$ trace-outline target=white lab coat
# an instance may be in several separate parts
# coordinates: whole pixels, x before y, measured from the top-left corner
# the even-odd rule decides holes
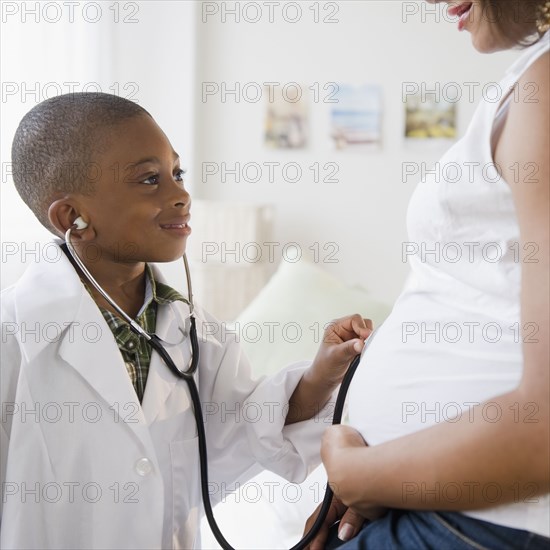
[[[28,268],[17,284],[2,292],[1,427],[1,479],[3,492],[0,533],[1,548],[65,548],[186,549],[200,546],[198,533],[201,505],[196,428],[186,382],[174,376],[154,352],[142,404],[138,401],[111,330],[64,254],[55,261],[42,261]],[[233,486],[235,479],[248,479],[264,467],[292,481],[301,482],[318,462],[321,434],[330,421],[328,406],[313,420],[284,427],[284,407],[308,364],[292,365],[269,379],[255,380],[234,335],[221,333],[218,322],[200,309],[196,309],[201,361],[196,375],[206,423],[211,492],[214,503]],[[169,306],[159,306],[156,332],[164,341],[177,342],[189,308],[177,301]],[[169,346],[170,353],[180,368],[188,364],[187,338],[184,345]],[[155,278],[163,281],[155,267]]]

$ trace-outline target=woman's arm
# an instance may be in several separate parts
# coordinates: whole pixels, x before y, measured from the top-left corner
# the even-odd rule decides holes
[[[490,400],[503,414],[497,422],[489,422],[482,413],[483,404],[473,408],[456,422],[447,422],[371,448],[358,444],[352,428],[332,427],[325,434],[322,453],[329,479],[342,502],[360,512],[367,511],[375,505],[413,509],[461,510],[490,507],[505,503],[533,501],[550,490],[550,385],[549,324],[550,174],[548,157],[550,148],[549,131],[550,125],[549,56],[546,52],[525,74],[519,84],[520,92],[533,91],[526,83],[538,85],[536,102],[520,101],[512,104],[495,158],[512,189],[521,233],[522,244],[533,243],[538,247],[536,262],[522,262],[521,316],[523,325],[533,322],[538,329],[535,340],[527,338],[523,345],[524,367],[520,385],[513,391]],[[521,171],[520,181],[516,181],[518,161]],[[532,176],[534,166],[538,171]]]

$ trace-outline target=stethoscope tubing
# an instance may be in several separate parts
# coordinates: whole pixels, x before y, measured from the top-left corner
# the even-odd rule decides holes
[[[191,325],[189,335],[191,342],[192,355],[191,364],[187,371],[181,371],[175,364],[156,334],[149,334],[137,323],[127,315],[99,284],[91,274],[78,255],[70,240],[72,227],[67,230],[65,237],[65,241],[71,256],[91,283],[100,293],[116,310],[138,336],[143,336],[164,362],[174,375],[186,381],[191,398],[197,431],[200,469],[201,487],[202,498],[206,516],[210,527],[217,541],[224,550],[235,550],[224,537],[216,522],[210,500],[209,490],[206,433],[201,412],[202,408],[199,393],[194,378],[199,362],[199,348],[194,311],[190,274],[186,255],[183,256],[186,274],[191,315],[190,317]],[[313,525],[306,535],[289,550],[303,550],[311,543],[320,530],[328,514],[334,493],[327,482],[324,499],[319,513]],[[361,355],[357,355],[352,361],[344,377],[337,396],[332,423],[334,425],[341,423],[346,396],[353,377],[361,359]],[[374,333],[372,333],[365,344],[370,343]]]

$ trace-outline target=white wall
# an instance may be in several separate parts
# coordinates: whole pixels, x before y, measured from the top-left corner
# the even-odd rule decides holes
[[[1,59],[3,87],[1,110],[2,207],[1,234],[3,245],[14,242],[22,252],[2,259],[2,287],[14,282],[34,254],[25,255],[22,246],[50,240],[50,234],[41,227],[17,196],[8,173],[12,136],[22,115],[44,97],[5,95],[5,83],[31,87],[37,82],[42,93],[46,83],[78,82],[77,91],[90,82],[98,82],[105,92],[118,84],[121,95],[133,91],[132,82],[137,85],[137,99],[155,116],[190,169],[188,183],[194,197],[276,205],[275,240],[283,244],[297,240],[306,258],[314,259],[309,247],[319,242],[321,266],[352,284],[362,284],[382,300],[393,302],[409,269],[401,260],[401,246],[405,239],[405,209],[416,180],[402,181],[402,162],[434,162],[447,145],[407,148],[402,137],[404,120],[402,97],[403,82],[482,83],[498,80],[517,52],[483,56],[471,48],[469,34],[458,34],[455,24],[429,13],[433,5],[396,0],[320,2],[320,20],[330,16],[335,5],[337,23],[314,23],[313,1],[301,0],[302,17],[293,25],[282,18],[283,0],[274,8],[272,24],[264,1],[239,3],[262,9],[262,22],[237,22],[229,15],[222,21],[222,7],[232,7],[234,2],[172,1],[120,2],[119,22],[115,24],[111,3],[103,3],[103,17],[96,23],[87,22],[77,8],[73,23],[67,23],[67,14],[57,23],[29,15],[24,23],[21,14],[7,17],[2,27]],[[305,90],[314,83],[379,83],[383,89],[384,110],[383,149],[379,152],[358,153],[333,151],[328,137],[330,104],[311,105],[311,146],[305,151],[268,151],[263,146],[264,103],[235,103],[231,97],[223,104],[218,96],[201,102],[202,83],[269,82],[301,82]],[[201,181],[202,162],[260,163],[267,162],[298,162],[304,171],[304,179],[294,184],[283,181],[279,170],[274,184],[264,179],[256,184],[225,182],[213,176],[206,184]],[[338,183],[312,183],[309,165],[334,161],[339,166]],[[459,104],[459,130],[463,132],[476,106],[466,99]],[[322,250],[323,245],[334,241],[339,248],[335,263],[321,262],[332,249]],[[203,20],[203,11],[218,7],[219,13]],[[169,273],[181,280],[181,267],[170,266]],[[478,88],[474,102],[482,98]],[[254,16],[253,10],[242,15]]]
[[[314,23],[313,1],[301,1],[302,17],[292,25],[282,17],[282,7],[274,8],[273,23],[269,23],[269,12],[263,1],[241,13],[240,23],[231,14],[222,14],[222,4],[232,8],[233,2],[218,3],[219,13],[212,15],[214,2],[205,2],[197,12],[197,69],[195,165],[194,196],[203,198],[276,204],[275,242],[299,241],[305,257],[314,258],[308,248],[315,243],[335,242],[339,246],[338,263],[323,263],[320,255],[321,266],[353,284],[361,284],[381,299],[391,303],[399,292],[409,267],[401,261],[402,242],[406,241],[405,222],[406,206],[418,178],[402,179],[402,162],[434,163],[449,145],[406,146],[402,137],[404,124],[403,83],[459,83],[466,99],[459,103],[459,133],[465,130],[485,83],[499,80],[505,69],[518,54],[513,52],[484,56],[473,50],[468,33],[460,34],[444,12],[422,1],[417,3],[394,0],[321,3],[321,17],[328,17],[335,4],[339,23]],[[201,98],[201,83],[210,82],[234,88],[235,83],[292,82],[301,83],[305,92],[314,83],[377,83],[382,86],[384,107],[383,147],[380,152],[357,153],[333,151],[329,138],[329,104],[313,103],[311,111],[311,145],[306,151],[269,151],[262,145],[265,102],[251,103],[228,95],[224,104],[221,94]],[[202,163],[261,163],[268,162],[298,162],[304,170],[304,179],[291,184],[280,175],[274,183],[269,183],[267,169],[259,183],[240,182],[228,175],[224,183],[219,175],[200,180]],[[315,163],[337,162],[339,166],[338,183],[313,183],[308,167]],[[472,104],[469,100],[467,82],[480,82]],[[249,23],[257,16],[257,6],[263,7],[262,18],[258,23]],[[295,10],[286,12],[287,19],[295,18]]]

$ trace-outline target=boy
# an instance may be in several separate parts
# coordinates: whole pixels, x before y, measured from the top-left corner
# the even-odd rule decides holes
[[[42,262],[29,268],[17,284],[2,293],[1,431],[3,507],[0,546],[7,548],[191,548],[199,544],[197,533],[201,502],[196,427],[186,383],[171,372],[143,339],[135,336],[63,251],[56,262]],[[96,280],[133,319],[165,341],[178,368],[185,369],[190,356],[183,328],[189,312],[187,301],[167,285],[151,262],[170,262],[182,256],[189,235],[190,197],[184,187],[178,156],[150,115],[137,104],[112,95],[83,93],[54,97],[38,105],[23,118],[15,135],[12,152],[15,184],[20,194],[44,226],[60,238],[73,226],[71,242]],[[214,498],[235,479],[248,479],[263,466],[291,480],[304,480],[318,456],[320,437],[330,413],[326,405],[353,356],[359,352],[372,327],[357,315],[337,321],[328,332],[312,365],[293,365],[269,379],[255,381],[234,337],[218,339],[204,328],[217,321],[203,311],[196,309],[201,361],[195,378],[199,388],[207,436],[210,484]],[[261,412],[249,420],[242,412],[248,404]]]

